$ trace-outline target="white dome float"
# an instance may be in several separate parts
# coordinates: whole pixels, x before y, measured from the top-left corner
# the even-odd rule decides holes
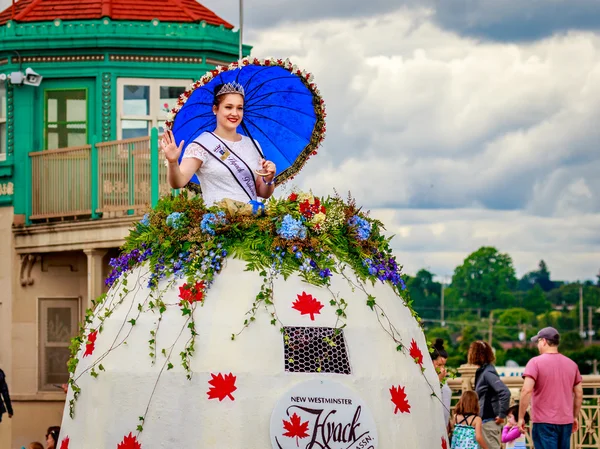
[[[62,423],[60,449],[144,449],[167,448],[231,449],[338,449],[447,448],[448,444],[440,397],[440,386],[419,321],[404,290],[401,273],[380,222],[361,212],[352,199],[314,197],[311,193],[293,192],[287,198],[271,199],[264,205],[238,203],[227,199],[207,208],[201,197],[184,193],[162,199],[131,231],[106,283],[111,287],[88,311],[79,337],[73,340],[68,394]],[[206,92],[206,84],[247,69],[263,75],[273,67],[274,79],[284,79],[287,86],[307,86],[314,110],[314,128],[304,148],[277,177],[277,185],[294,176],[314,153],[325,135],[325,107],[311,75],[287,61],[244,59],[225,68],[220,67],[206,74],[181,96],[165,127],[177,126],[178,114]],[[272,93],[262,94],[260,89],[272,85],[269,80],[253,91],[257,97],[272,99]],[[280,99],[292,106],[296,100],[284,88]],[[254,101],[257,118],[267,110]]]
[[[87,315],[83,334],[74,340],[70,385],[61,429],[61,449],[98,448],[136,449],[145,448],[292,449],[384,449],[398,447],[447,448],[438,377],[428,354],[428,347],[414,312],[403,296],[400,272],[379,223],[360,212],[353,202],[335,198],[320,199],[304,193],[292,193],[288,198],[268,201],[264,216],[230,215],[230,208],[205,208],[200,197],[188,198],[186,194],[165,199],[133,229],[108,281],[112,288]]]

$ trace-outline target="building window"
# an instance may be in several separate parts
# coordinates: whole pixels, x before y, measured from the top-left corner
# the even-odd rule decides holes
[[[159,127],[159,134],[163,131],[162,127],[168,113],[191,82],[191,80],[171,79],[145,79],[119,78],[117,82],[118,94],[118,139],[123,139],[148,136],[152,127]]]
[[[52,149],[81,146],[86,145],[88,141],[87,130],[87,108],[88,104],[87,99],[87,89],[69,89],[67,90],[45,90],[45,118],[44,122],[45,144],[45,149]]]
[[[343,330],[325,327],[284,327],[283,337],[284,349],[284,359],[285,371],[300,373],[325,373],[352,374]]]
[[[80,312],[80,302],[79,298],[51,299],[41,298],[39,302],[39,389],[56,391],[56,386],[67,382],[69,377],[67,363],[70,357],[70,341],[78,332]]]
[[[7,150],[7,135],[6,128],[7,106],[7,91],[6,86],[4,82],[0,82],[0,161],[6,160]]]

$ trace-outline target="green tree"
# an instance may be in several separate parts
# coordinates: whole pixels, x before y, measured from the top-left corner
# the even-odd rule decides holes
[[[524,299],[524,307],[536,314],[539,314],[551,310],[552,306],[550,302],[546,297],[545,293],[540,284],[536,284],[532,290],[528,291]]]
[[[452,280],[452,287],[456,289],[462,298],[472,307],[481,307],[487,311],[494,308],[501,307],[507,300],[507,295],[516,285],[515,271],[511,257],[507,254],[500,254],[496,248],[490,247],[482,247],[468,256],[460,266],[456,268]]]
[[[433,280],[434,275],[426,269],[420,269],[414,277],[408,277],[405,281],[411,298],[413,302],[413,306],[419,315],[424,319],[438,319],[440,316],[440,304],[441,284]]]
[[[540,260],[538,267],[538,270],[527,273],[519,280],[518,285],[518,289],[523,291],[527,291],[533,288],[537,285],[541,287],[543,291],[547,292],[553,289],[555,284],[550,278],[550,273],[544,260]]]
[[[444,340],[444,345],[447,351],[451,353],[452,343],[452,336],[449,329],[446,327],[432,327],[425,331],[427,341],[433,344],[438,337]]]
[[[584,346],[584,342],[582,338],[577,331],[570,331],[562,334],[560,340],[560,346],[561,350],[567,351],[572,350],[581,350]]]
[[[581,286],[582,288],[584,306],[589,306],[600,307],[600,290],[598,287],[591,285],[582,285],[578,283],[571,283],[569,284],[564,284],[548,293],[548,298],[551,302],[553,304],[561,306],[568,305],[575,305],[579,303],[579,292]]]

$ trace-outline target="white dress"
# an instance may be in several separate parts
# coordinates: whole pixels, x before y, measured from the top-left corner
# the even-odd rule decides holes
[[[202,195],[206,206],[211,206],[225,198],[228,198],[246,203],[250,200],[226,166],[207,153],[199,144],[192,142],[185,149],[183,158],[195,158],[203,162],[196,174],[200,180],[202,191]],[[248,136],[241,136],[242,140],[235,142],[221,139],[237,156],[244,160],[248,166],[252,171],[261,168],[261,156]],[[256,178],[256,174],[253,171],[252,175]],[[259,144],[255,141],[258,147],[262,150]],[[254,196],[253,200],[257,200]]]

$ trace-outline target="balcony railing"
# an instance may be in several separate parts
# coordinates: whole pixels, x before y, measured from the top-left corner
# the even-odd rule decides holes
[[[571,435],[571,449],[577,449],[600,448],[600,395],[597,393],[600,388],[600,375],[584,375],[582,384],[584,389],[583,402],[579,417],[579,430]],[[453,392],[452,401],[452,414],[455,405],[458,401],[462,392],[467,389],[473,389],[475,372],[476,368],[468,365],[463,365],[459,370],[461,377],[449,380],[448,383]],[[511,405],[518,401],[520,396],[520,391],[523,384],[523,379],[519,377],[502,377],[503,381],[511,391]],[[527,448],[534,448],[531,436],[531,424],[530,422],[526,436],[527,444]]]
[[[158,161],[164,158],[159,154],[157,130],[153,130],[151,136],[96,144],[30,153],[32,188],[29,221],[43,221],[55,219],[92,218],[111,217],[128,214],[136,215],[155,203],[160,196],[168,194],[171,190],[167,182],[166,167]]]

